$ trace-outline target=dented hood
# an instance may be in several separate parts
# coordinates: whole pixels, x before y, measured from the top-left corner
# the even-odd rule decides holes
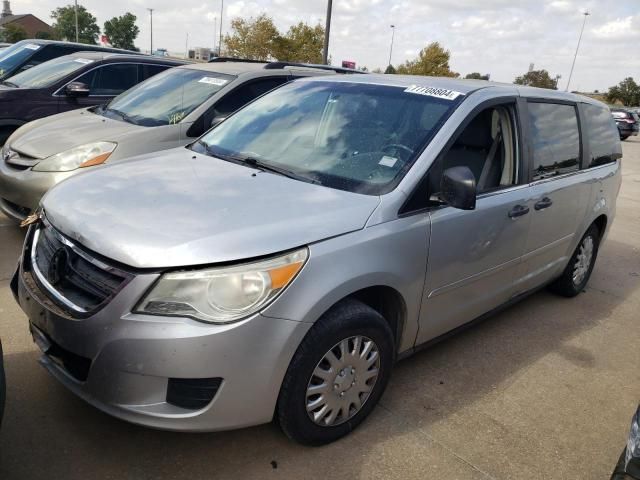
[[[66,235],[99,254],[130,266],[140,268],[177,267],[235,261],[276,253],[362,228],[379,202],[379,197],[352,193],[311,184],[195,153],[185,148],[176,148],[74,176],[50,190],[42,202],[47,217],[52,224]]]

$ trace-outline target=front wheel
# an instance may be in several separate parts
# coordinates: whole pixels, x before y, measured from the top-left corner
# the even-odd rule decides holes
[[[388,382],[395,357],[393,334],[388,324],[380,314],[361,302],[351,299],[342,302],[330,310],[313,326],[300,345],[291,362],[282,385],[277,408],[277,418],[282,429],[291,439],[306,445],[322,445],[337,440],[355,429],[371,412],[379,400]]]
[[[579,294],[585,288],[594,267],[597,256],[600,239],[600,233],[597,225],[591,225],[580,241],[561,277],[556,280],[550,287],[553,292],[566,297],[573,297]]]

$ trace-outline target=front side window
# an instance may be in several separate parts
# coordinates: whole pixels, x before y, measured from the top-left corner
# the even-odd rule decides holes
[[[193,148],[224,159],[254,164],[258,162],[268,168],[284,171],[301,179],[330,187],[364,194],[379,195],[392,190],[409,168],[425,146],[463,97],[439,98],[402,87],[343,82],[318,81],[312,82],[293,82],[271,92],[239,111],[204,136]]]
[[[138,80],[138,68],[137,64],[112,64],[99,67],[78,78],[77,81],[84,83],[90,87],[90,95],[114,96],[119,94],[137,84]]]
[[[586,134],[589,142],[590,152],[589,167],[592,167],[612,162],[621,156],[621,149],[619,139],[619,134],[614,120],[608,108],[587,104],[583,104],[586,127]]]
[[[105,107],[95,112],[102,115],[144,126],[159,126],[179,123],[189,114],[236,77],[202,70],[182,68],[172,68],[164,71],[135,86],[114,99]]]
[[[532,168],[533,180],[537,180],[571,172],[579,169],[580,150],[580,138],[576,108],[571,105],[531,102],[528,105],[533,155],[533,164]]]
[[[84,68],[87,65],[93,63],[93,60],[74,56],[64,56],[36,66],[15,75],[6,80],[7,84],[22,88],[43,88],[51,86],[60,80],[73,73]]]
[[[216,103],[214,108],[216,116],[225,116],[229,115],[256,98],[288,81],[287,77],[272,77],[251,82],[242,86],[231,92],[222,99]]]

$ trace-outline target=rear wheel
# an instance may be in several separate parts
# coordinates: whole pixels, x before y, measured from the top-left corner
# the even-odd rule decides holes
[[[388,382],[395,357],[393,334],[388,324],[380,314],[361,302],[351,299],[340,303],[330,310],[313,326],[300,345],[291,362],[281,388],[276,415],[282,430],[292,439],[305,445],[321,445],[335,441],[355,429],[371,412],[379,400]]]
[[[563,296],[570,297],[578,295],[585,287],[589,279],[596,261],[600,239],[600,233],[597,225],[591,225],[580,241],[561,277],[556,280],[550,287],[553,292]]]

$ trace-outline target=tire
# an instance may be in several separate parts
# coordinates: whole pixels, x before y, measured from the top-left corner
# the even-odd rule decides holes
[[[371,413],[386,388],[395,358],[394,336],[389,325],[379,313],[357,300],[349,299],[339,303],[321,317],[306,335],[297,350],[289,366],[282,385],[276,409],[276,418],[281,428],[289,438],[304,445],[317,446],[332,442],[350,433]],[[308,394],[307,388],[313,387],[320,393]],[[334,351],[334,358],[330,364],[326,357]],[[377,368],[377,377],[365,380],[366,375],[370,377]],[[323,372],[324,380],[317,376],[316,372]],[[341,346],[348,354],[342,356]],[[307,413],[307,405],[313,410]],[[351,401],[360,402],[359,407]],[[339,408],[329,409],[337,404]],[[366,393],[361,389],[370,389]],[[358,356],[351,355],[358,351]]]
[[[550,285],[550,290],[557,294],[567,297],[574,297],[584,290],[588,282],[596,261],[600,239],[600,233],[598,227],[593,223],[583,236],[561,276],[555,282]],[[591,245],[591,252],[588,265],[578,265],[579,261],[584,262],[586,258],[582,257],[589,248],[589,242]]]
[[[628,134],[627,136],[620,136],[620,140],[623,141],[627,140],[629,138]]]

